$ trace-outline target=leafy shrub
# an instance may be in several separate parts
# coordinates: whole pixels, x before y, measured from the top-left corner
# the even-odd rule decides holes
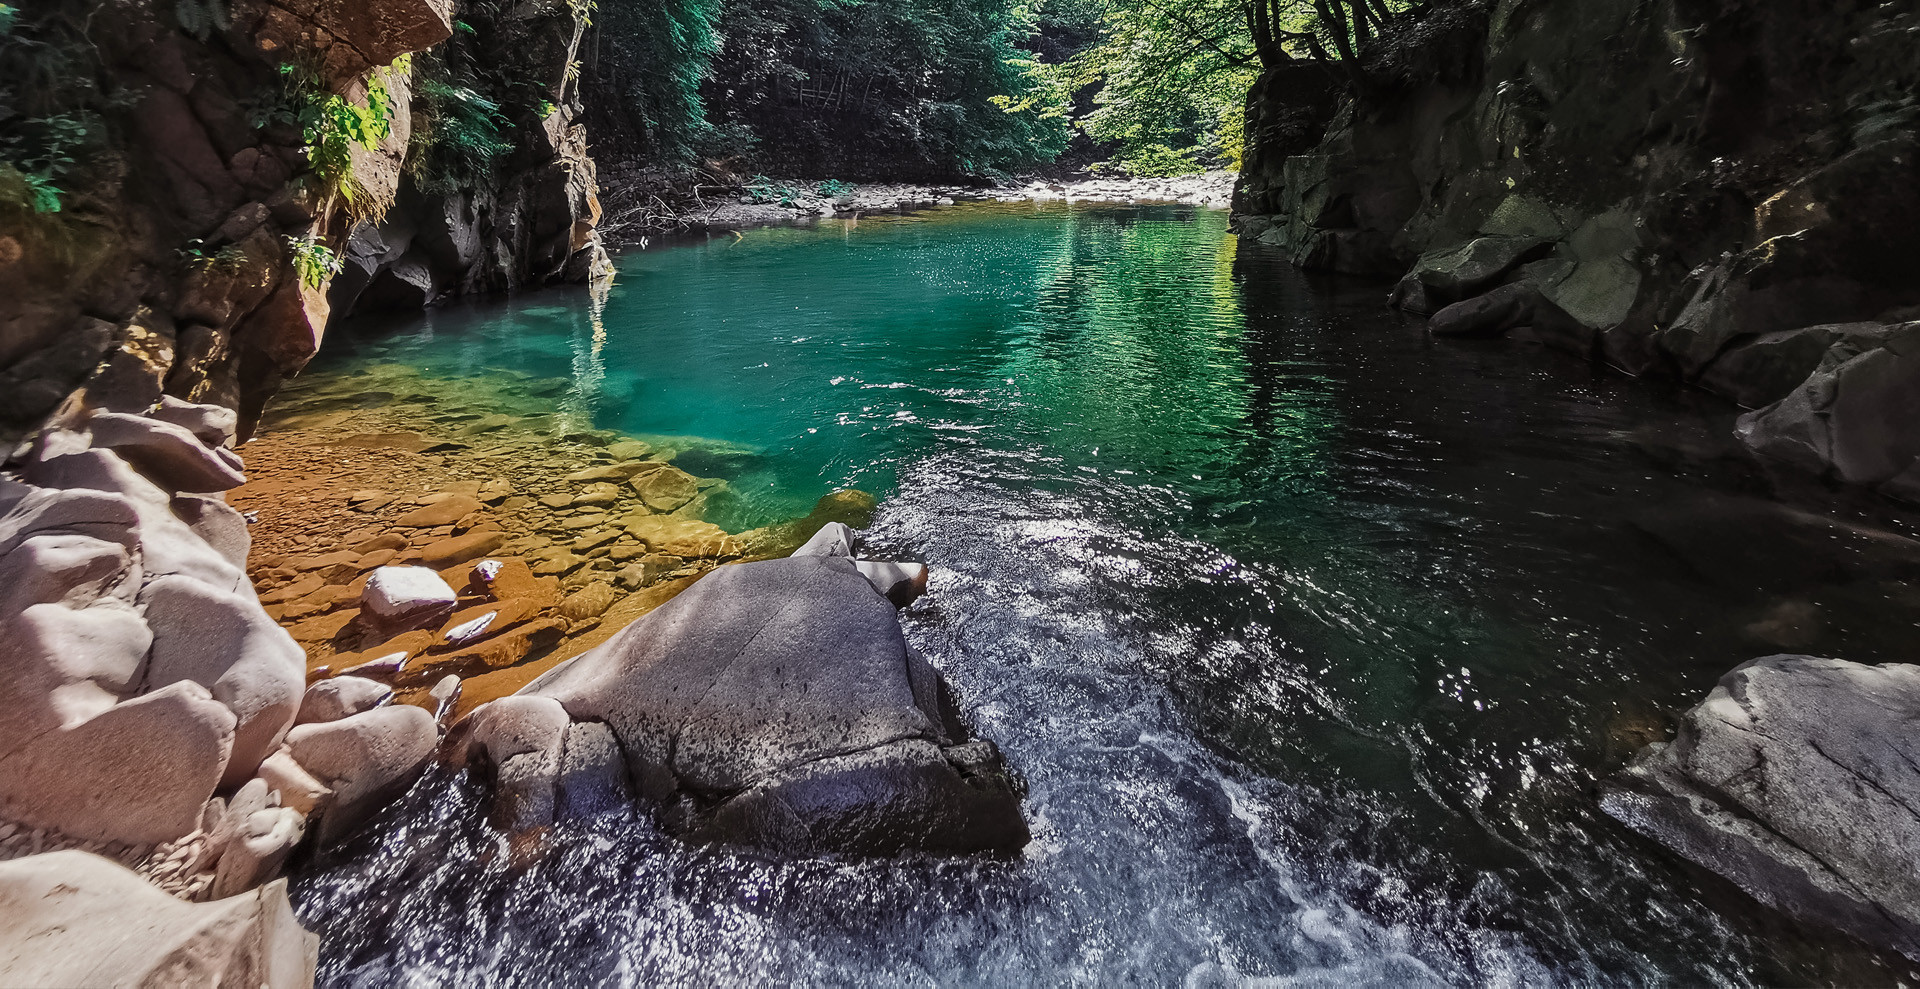
[[[1197,147],[1177,151],[1157,143],[1133,149],[1113,163],[1116,167],[1130,176],[1141,178],[1163,178],[1196,173],[1204,170],[1204,166],[1193,157],[1202,150]]]
[[[469,87],[456,85],[428,75],[419,80],[415,92],[415,127],[412,133],[408,167],[419,188],[430,193],[443,194],[474,184],[491,175],[494,162],[514,149],[507,136],[512,127],[499,104]]]
[[[288,236],[286,240],[291,250],[292,262],[303,283],[310,288],[317,289],[324,287],[326,282],[343,269],[344,263],[332,249],[320,243],[310,233],[304,236]]]

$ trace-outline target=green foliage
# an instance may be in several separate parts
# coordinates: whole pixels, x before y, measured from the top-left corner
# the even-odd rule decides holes
[[[239,270],[246,260],[247,256],[243,248],[236,244],[225,245],[209,252],[203,240],[195,239],[189,241],[184,247],[176,251],[176,256],[189,267],[231,272]]]
[[[1125,154],[1114,160],[1113,166],[1131,176],[1145,178],[1169,177],[1190,174],[1204,170],[1197,157],[1204,149],[1196,147],[1176,151],[1162,144],[1149,144],[1142,146],[1128,148]]]
[[[350,205],[359,203],[363,194],[352,174],[352,147],[374,150],[390,134],[394,106],[388,83],[388,73],[402,70],[402,63],[396,61],[394,66],[373,71],[369,76],[367,101],[362,104],[325,89],[316,71],[294,62],[279,67],[291,102],[293,120],[300,127],[306,156],[316,178],[328,189],[339,193]]]
[[[317,289],[323,288],[329,280],[343,269],[344,263],[331,248],[318,242],[311,233],[303,237],[290,235],[286,239],[291,251],[291,260],[303,283],[310,288]]]
[[[854,192],[856,187],[852,184],[836,179],[830,179],[817,184],[815,192],[818,196],[828,199],[838,199]]]
[[[408,166],[419,188],[430,193],[443,194],[474,185],[492,174],[494,162],[514,149],[507,136],[512,129],[499,104],[471,88],[459,86],[427,74],[418,80],[415,89],[415,115]]]
[[[1098,41],[1057,62],[1034,61],[1026,69],[1058,103],[1065,93],[1078,97],[1075,124],[1094,140],[1114,145],[1114,167],[1139,175],[1177,174],[1211,165],[1239,168],[1245,151],[1245,97],[1264,66],[1302,57],[1358,70],[1356,53],[1392,20],[1416,5],[1408,0],[1063,0],[1062,14],[1097,21]]]
[[[1030,54],[1020,47],[1034,29],[1030,10],[999,0],[730,0],[719,22],[720,47],[701,95],[713,125],[725,133],[752,136],[747,147],[707,147],[710,154],[748,154],[760,168],[792,173],[951,176],[957,174],[991,175],[1051,160],[1066,143],[1067,128],[1024,64]]]
[[[85,185],[91,153],[104,145],[107,129],[103,111],[121,106],[125,101],[103,91],[98,84],[97,50],[84,35],[82,25],[63,4],[48,2],[26,9],[0,3],[0,198],[41,215],[62,212],[77,188]]]
[[[597,116],[589,126],[598,141],[666,165],[690,162],[715,136],[700,88],[721,45],[717,27],[723,0],[607,0],[596,12],[596,58],[582,70],[583,78],[602,98],[589,108]]]

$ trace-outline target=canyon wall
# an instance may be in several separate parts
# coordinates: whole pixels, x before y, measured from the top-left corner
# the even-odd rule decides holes
[[[1920,13],[1910,4],[1736,0],[1499,0],[1441,6],[1368,57],[1366,78],[1338,105],[1324,100],[1324,82],[1291,65],[1267,74],[1249,101],[1251,150],[1236,200],[1238,232],[1285,248],[1303,268],[1402,279],[1391,300],[1408,311],[1432,315],[1436,334],[1495,336],[1526,326],[1543,340],[1635,373],[1678,378],[1755,410],[1741,419],[1740,437],[1761,454],[1901,498],[1920,501],[1920,326],[1920,102]],[[1317,112],[1327,123],[1316,145],[1300,137]]]
[[[35,204],[19,168],[0,173],[0,439],[16,442],[78,389],[92,408],[139,414],[164,395],[237,409],[243,439],[272,393],[316,353],[329,322],[357,310],[430,304],[451,295],[584,280],[604,258],[594,228],[600,213],[570,66],[585,14],[565,0],[539,0],[467,12],[450,0],[381,0],[367,5],[321,0],[57,0],[16,22],[9,55],[78,52],[44,66],[49,76],[86,76],[93,124],[62,205]],[[431,195],[421,191],[414,160],[431,147],[414,53],[485,42],[491,48],[469,55],[513,72],[523,106],[502,107],[484,168]],[[33,96],[22,79],[13,95]]]

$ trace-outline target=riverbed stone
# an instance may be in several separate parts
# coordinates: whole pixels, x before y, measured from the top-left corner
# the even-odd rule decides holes
[[[361,595],[362,607],[382,622],[390,624],[400,624],[431,619],[452,608],[458,599],[455,592],[435,570],[424,567],[379,567],[369,577]]]
[[[1740,886],[1758,900],[1806,922],[1835,927],[1920,960],[1920,875],[1912,867],[1920,852],[1920,738],[1911,729],[1920,718],[1920,666],[1897,664],[1872,666],[1807,656],[1779,655],[1752,661],[1726,675],[1703,702],[1685,714],[1673,742],[1650,745],[1602,796],[1606,812]]]
[[[469,515],[484,509],[483,503],[471,495],[454,494],[425,505],[402,515],[394,521],[396,525],[413,528],[430,528],[454,523]]]
[[[161,891],[133,871],[100,856],[68,849],[0,863],[0,984],[21,986],[204,986],[303,989],[313,984],[319,939],[301,928],[289,903],[284,880],[208,903],[189,903]]]
[[[505,533],[494,530],[481,530],[429,543],[421,549],[420,563],[424,566],[438,570],[484,557],[498,549],[506,542]]]
[[[691,501],[699,492],[697,481],[685,472],[669,466],[664,467],[634,476],[630,484],[649,508],[660,513],[672,513]]]
[[[169,395],[161,397],[158,405],[148,414],[151,418],[184,428],[209,447],[233,447],[238,431],[238,415],[235,410],[219,405],[193,403]]]
[[[967,741],[934,670],[908,651],[894,609],[847,559],[803,556],[720,568],[599,646],[541,676],[522,693],[557,699],[575,720],[604,722],[618,738],[638,792],[661,805],[663,827],[694,840],[759,845],[803,853],[889,854],[910,848],[947,852],[1014,851],[1029,839],[1012,786],[999,763],[968,777],[943,752]]]
[[[790,555],[798,557],[809,556],[853,558],[854,554],[854,539],[852,530],[844,523],[830,522],[821,527],[812,537]]]

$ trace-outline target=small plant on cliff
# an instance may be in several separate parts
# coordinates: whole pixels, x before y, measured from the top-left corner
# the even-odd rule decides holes
[[[394,106],[387,79],[390,72],[405,70],[399,60],[394,67],[374,70],[368,77],[366,102],[362,104],[326,89],[316,71],[293,62],[280,67],[295,108],[295,117],[307,146],[303,149],[316,176],[327,189],[338,192],[350,205],[360,202],[362,191],[352,176],[352,149],[355,144],[368,151],[377,149],[381,141],[390,135]]]
[[[176,251],[176,255],[190,268],[229,272],[237,271],[245,264],[247,254],[239,245],[229,244],[216,249],[209,249],[203,240],[193,238],[182,248]]]
[[[286,238],[291,251],[291,260],[303,283],[310,288],[317,289],[323,288],[331,278],[342,270],[344,263],[331,248],[318,242],[312,233],[302,236],[290,236]]]

